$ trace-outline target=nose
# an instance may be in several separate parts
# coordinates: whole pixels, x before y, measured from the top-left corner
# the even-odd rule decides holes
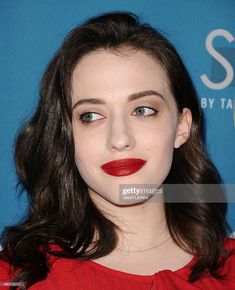
[[[130,130],[125,122],[119,118],[111,123],[110,125],[108,134],[107,139],[107,147],[109,151],[117,151],[130,150],[134,147],[135,143],[134,137],[132,135],[130,131]]]

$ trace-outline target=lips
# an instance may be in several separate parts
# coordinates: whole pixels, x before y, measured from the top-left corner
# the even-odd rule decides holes
[[[129,159],[124,159],[116,160],[106,163],[101,166],[101,169],[107,174],[114,176],[125,176],[133,174],[142,168],[146,162],[146,160],[135,158],[127,158]]]

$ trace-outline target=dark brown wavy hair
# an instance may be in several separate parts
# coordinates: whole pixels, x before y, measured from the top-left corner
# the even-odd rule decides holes
[[[179,114],[185,107],[191,109],[193,121],[189,140],[182,146],[175,150],[172,167],[165,183],[174,184],[217,184],[221,182],[218,172],[207,156],[203,143],[203,120],[196,93],[190,77],[180,57],[170,42],[161,34],[148,24],[142,24],[136,15],[126,12],[110,12],[90,19],[70,32],[48,66],[43,76],[41,83],[39,103],[33,116],[21,130],[16,140],[15,153],[16,168],[20,183],[27,192],[29,197],[28,213],[20,224],[6,228],[2,237],[3,252],[2,257],[18,270],[13,282],[24,281],[27,288],[39,281],[45,279],[50,271],[50,264],[45,253],[50,253],[68,258],[93,259],[107,255],[114,249],[117,243],[117,226],[105,217],[92,201],[88,193],[87,185],[81,177],[77,169],[74,156],[75,152],[72,128],[71,83],[71,76],[76,65],[83,56],[93,51],[100,49],[108,50],[117,53],[121,49],[128,47],[143,51],[153,58],[164,70],[168,78],[170,88],[176,102]],[[221,264],[217,258],[226,254],[223,248],[223,242],[228,229],[225,217],[226,203],[201,203],[165,203],[166,218],[170,233],[174,241],[182,248],[193,254],[198,254],[200,258],[193,267],[188,279],[192,283],[201,277],[206,272],[217,278],[222,278],[217,274]],[[49,246],[54,243],[62,247],[60,252],[51,251]],[[97,241],[93,242],[95,233],[99,234]]]

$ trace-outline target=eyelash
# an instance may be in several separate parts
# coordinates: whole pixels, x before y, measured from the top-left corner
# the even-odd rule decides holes
[[[150,109],[154,111],[155,112],[148,115],[144,115],[138,116],[136,117],[141,117],[146,118],[151,117],[157,114],[158,112],[158,110],[152,107],[148,106],[139,106],[135,108],[134,112],[138,110],[139,109],[145,108]],[[95,114],[99,114],[95,112],[86,112],[82,114],[80,114],[79,118],[80,122],[84,125],[90,125],[88,124],[95,122],[93,121],[87,121],[83,120],[83,118],[86,114],[90,114],[94,113]]]

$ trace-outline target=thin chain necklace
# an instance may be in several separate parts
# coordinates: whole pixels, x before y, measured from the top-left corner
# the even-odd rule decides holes
[[[170,238],[170,235],[167,239],[160,243],[152,247],[146,249],[136,250],[123,250],[119,248],[118,249],[124,254],[122,255],[128,256],[130,252],[131,253],[136,253],[145,252],[156,248],[159,247],[167,242]]]

